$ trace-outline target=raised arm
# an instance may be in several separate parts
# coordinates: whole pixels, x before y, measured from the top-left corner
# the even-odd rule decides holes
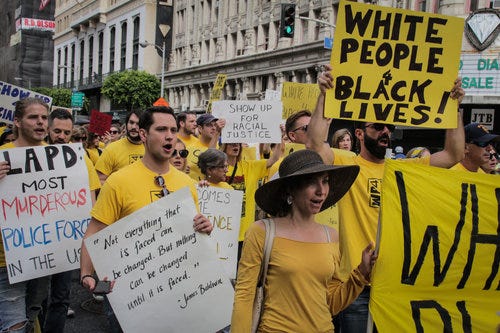
[[[325,118],[324,113],[324,106],[326,93],[327,89],[333,88],[333,78],[330,72],[331,68],[330,64],[325,66],[326,71],[322,73],[318,79],[318,83],[320,90],[315,110],[312,115],[308,126],[306,148],[313,150],[320,154],[325,164],[332,164],[334,159],[333,151],[331,150],[329,145],[325,142],[331,122],[331,119]]]
[[[465,142],[464,126],[463,125],[462,115],[460,111],[457,112],[457,129],[446,129],[444,149],[431,155],[430,160],[430,165],[445,168],[449,168],[456,164],[464,158]],[[454,81],[454,87],[452,88],[450,97],[457,100],[459,106],[462,101],[465,94],[463,89],[461,87],[461,78]]]

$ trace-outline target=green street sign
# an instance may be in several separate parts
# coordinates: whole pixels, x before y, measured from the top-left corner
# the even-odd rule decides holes
[[[71,107],[74,108],[82,108],[83,106],[84,99],[85,95],[83,92],[73,92],[71,96]]]

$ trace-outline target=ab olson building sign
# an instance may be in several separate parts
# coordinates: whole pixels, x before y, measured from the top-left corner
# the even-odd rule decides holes
[[[495,113],[498,114],[496,118],[500,118],[500,42],[498,37],[500,32],[500,10],[491,8],[478,10],[470,14],[466,20],[465,29],[465,34],[470,45],[464,44],[460,64],[460,74],[467,97],[467,102],[471,102],[470,122],[477,122],[484,123],[491,130],[499,131],[500,124],[495,127]]]

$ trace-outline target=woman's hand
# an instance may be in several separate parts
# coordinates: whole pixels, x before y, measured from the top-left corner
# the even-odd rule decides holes
[[[326,90],[330,89],[334,87],[333,81],[333,77],[330,71],[332,70],[332,69],[331,65],[327,64],[324,67],[324,71],[322,72],[318,78],[318,83],[321,94],[326,94]]]
[[[10,170],[10,166],[7,161],[0,161],[0,179],[3,179],[7,174]]]
[[[375,250],[372,242],[370,242],[366,248],[362,251],[362,260],[358,268],[361,274],[368,280],[370,280],[370,276],[373,266],[378,258],[378,254],[375,253]]]
[[[209,236],[213,228],[213,226],[211,222],[203,215],[199,213],[193,218],[194,223],[193,228],[194,226],[195,231],[208,234]]]
[[[200,180],[198,184],[199,187],[206,187],[210,186],[210,183],[206,180]]]

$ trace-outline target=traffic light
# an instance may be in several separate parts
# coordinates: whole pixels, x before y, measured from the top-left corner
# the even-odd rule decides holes
[[[295,28],[294,24],[295,20],[295,10],[296,4],[281,4],[281,10],[280,33],[280,37],[293,38]]]

